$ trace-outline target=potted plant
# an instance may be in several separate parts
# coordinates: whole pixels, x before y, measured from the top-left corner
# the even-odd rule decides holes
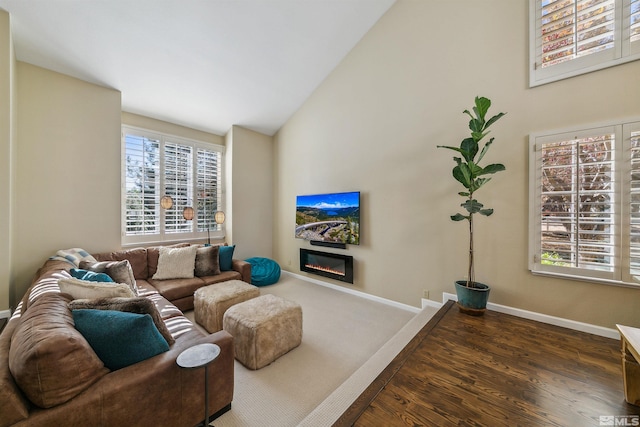
[[[455,281],[456,292],[458,297],[458,305],[461,312],[473,315],[480,315],[484,314],[490,291],[490,287],[485,284],[476,282],[474,276],[474,214],[489,216],[493,213],[493,209],[486,208],[475,197],[475,193],[492,179],[489,175],[505,170],[505,166],[501,164],[490,164],[484,167],[479,165],[495,139],[491,138],[481,147],[481,142],[489,132],[488,128],[506,113],[500,113],[486,120],[486,115],[491,105],[491,101],[484,97],[476,97],[473,112],[466,110],[462,112],[470,117],[469,126],[471,133],[470,137],[463,139],[459,147],[445,146],[438,146],[438,148],[446,148],[461,154],[452,158],[456,164],[452,172],[454,178],[464,186],[465,190],[457,193],[466,199],[461,205],[465,210],[466,214],[458,213],[450,217],[454,221],[468,221],[469,236],[468,272],[466,280]]]

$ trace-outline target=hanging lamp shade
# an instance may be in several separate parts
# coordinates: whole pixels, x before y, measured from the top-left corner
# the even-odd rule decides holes
[[[194,217],[195,212],[193,208],[191,207],[185,207],[183,211],[183,216],[185,220],[192,220]]]
[[[162,197],[160,201],[160,204],[163,209],[170,209],[173,205],[173,200],[171,196],[166,195]]]
[[[220,224],[224,223],[225,219],[225,213],[222,211],[216,211],[214,215],[214,219],[216,223],[216,224]]]

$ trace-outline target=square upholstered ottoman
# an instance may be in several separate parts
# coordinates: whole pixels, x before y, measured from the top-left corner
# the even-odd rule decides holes
[[[210,285],[197,289],[194,294],[194,315],[196,322],[205,328],[209,333],[213,333],[222,330],[223,326],[223,316],[228,309],[234,305],[259,296],[260,292],[258,288],[245,282],[238,280],[230,280]]]
[[[259,369],[269,364],[292,349],[300,345],[302,337],[302,310],[300,305],[295,302],[269,294],[267,294],[236,305],[227,310],[223,318],[223,328],[234,337],[235,353],[236,359],[249,369]]]

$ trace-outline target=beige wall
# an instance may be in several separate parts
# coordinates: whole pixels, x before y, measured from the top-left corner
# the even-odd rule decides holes
[[[0,317],[6,317],[7,311],[10,307],[12,272],[11,266],[13,234],[12,230],[13,210],[12,200],[14,196],[14,192],[12,188],[15,172],[12,161],[15,154],[16,126],[16,116],[14,112],[15,98],[15,62],[11,33],[10,17],[8,13],[0,10],[0,200],[5,201],[0,206],[0,257],[1,261],[0,266]]]
[[[240,259],[245,259],[251,257],[272,257],[273,189],[273,144],[272,137],[234,125],[227,136],[226,168],[227,186],[227,203],[228,217],[231,222],[227,224],[227,231],[232,230],[232,234],[228,234],[228,242],[236,245],[234,256]]]
[[[449,173],[453,165],[451,152],[436,149],[437,144],[456,145],[467,135],[467,121],[461,111],[471,107],[476,94],[493,99],[492,113],[507,112],[491,132],[496,139],[487,161],[504,163],[508,168],[477,196],[496,211],[492,217],[476,221],[477,279],[492,285],[491,302],[608,327],[618,323],[640,326],[640,290],[534,276],[527,270],[528,220],[528,135],[533,132],[640,115],[640,61],[534,88],[528,89],[528,10],[527,1],[499,0],[475,0],[444,1],[399,0],[275,136],[274,256],[284,268],[297,272],[298,248],[307,244],[293,238],[296,194],[353,190],[362,191],[361,245],[341,251],[355,257],[355,282],[353,288],[418,307],[424,290],[429,290],[431,299],[441,300],[442,292],[454,293],[453,281],[464,277],[466,266],[466,227],[449,219],[461,202],[458,186]]]
[[[193,129],[167,122],[127,112],[122,112],[122,124],[180,137],[220,145],[224,145],[224,137],[206,132]]]
[[[17,176],[15,184],[10,187],[17,195],[13,208],[18,214],[13,221],[14,237],[12,271],[16,290],[11,298],[14,302],[21,297],[38,267],[59,249],[81,247],[91,252],[120,249],[121,245],[120,233],[121,123],[187,138],[222,145],[226,144],[224,137],[121,111],[120,92],[92,84],[25,63],[18,62],[17,107],[19,139],[17,146],[17,161],[11,162]],[[252,148],[264,158],[270,154],[272,138],[239,128],[237,150],[245,162],[251,158],[247,150]],[[271,237],[266,238],[262,236],[245,244],[238,254],[252,256],[251,244],[271,249]],[[236,223],[251,226],[253,217],[244,213]],[[270,201],[255,212],[268,211],[267,224],[271,223],[271,203]],[[270,167],[259,172],[263,180],[270,181]],[[250,193],[238,198],[242,212]],[[244,186],[244,178],[240,177],[234,181]],[[0,285],[0,293],[8,291]],[[242,171],[240,164],[235,170]]]
[[[59,249],[78,247],[91,251],[109,250],[120,246],[120,159],[121,98],[120,92],[91,84],[19,61],[17,68],[18,76],[17,98],[18,102],[18,126],[19,142],[17,146],[16,217],[14,223],[14,265],[18,299],[23,294],[37,268]]]

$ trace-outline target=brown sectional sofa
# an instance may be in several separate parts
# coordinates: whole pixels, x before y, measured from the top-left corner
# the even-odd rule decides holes
[[[204,369],[183,369],[177,366],[176,358],[185,349],[200,343],[214,343],[220,346],[221,354],[208,368],[210,414],[222,413],[230,408],[234,386],[234,368],[233,337],[223,330],[208,336],[202,333],[184,316],[183,311],[193,309],[193,292],[200,287],[232,279],[243,280],[250,283],[251,267],[247,262],[233,259],[233,271],[224,271],[217,275],[184,279],[156,280],[151,279],[158,266],[159,247],[133,249],[93,255],[98,260],[129,260],[135,277],[139,296],[151,299],[175,341],[166,352],[112,372],[104,368],[95,372],[96,379],[87,387],[65,402],[42,408],[29,400],[12,375],[10,367],[23,362],[16,341],[27,347],[44,336],[62,331],[63,337],[50,352],[57,357],[49,361],[54,367],[58,357],[65,364],[49,369],[38,379],[54,389],[53,398],[58,399],[75,386],[72,382],[83,375],[72,373],[93,351],[86,341],[78,339],[67,304],[71,297],[60,292],[57,279],[70,277],[71,262],[48,259],[37,273],[31,285],[0,336],[0,427],[11,426],[193,426],[202,420],[204,405]],[[63,351],[65,345],[69,346],[69,352]],[[43,395],[45,400],[52,395]]]
[[[118,261],[127,259],[131,264],[135,278],[139,286],[149,285],[179,309],[184,311],[193,309],[194,293],[196,289],[206,285],[234,279],[251,283],[251,265],[244,261],[233,259],[231,271],[223,271],[214,276],[195,277],[190,279],[157,280],[151,279],[158,269],[159,247],[150,247],[148,248],[139,248],[123,251],[96,254],[92,255],[99,261]],[[174,245],[178,247],[185,245]]]

